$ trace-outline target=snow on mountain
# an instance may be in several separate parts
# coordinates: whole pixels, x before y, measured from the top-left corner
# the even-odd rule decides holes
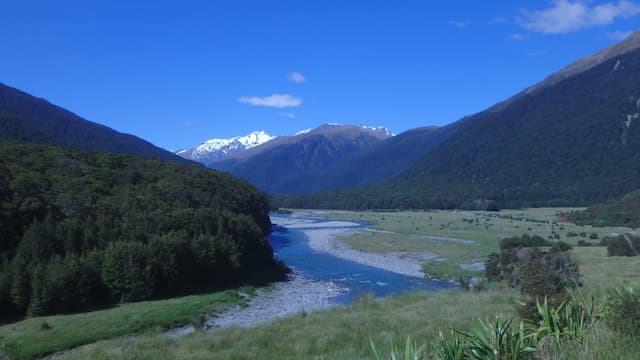
[[[241,136],[225,139],[214,138],[206,141],[195,147],[174,152],[178,155],[184,158],[204,163],[206,165],[210,165],[214,163],[232,159],[238,159],[246,151],[250,149],[266,143],[276,138],[268,134],[264,131],[256,131],[245,136]],[[382,138],[394,136],[387,128],[380,126],[376,127],[361,125],[342,125],[331,123],[312,129],[307,129],[296,132],[292,138],[306,134],[324,133],[328,127],[336,129],[330,131],[346,131],[359,128],[379,134]],[[291,139],[291,136],[285,136],[281,139]],[[274,146],[280,143],[273,143]],[[286,142],[290,140],[282,140]]]
[[[215,138],[208,140],[194,148],[181,150],[175,153],[188,159],[209,163],[225,160],[232,154],[252,148],[265,143],[275,138],[263,131],[256,131],[244,136],[240,136],[227,139],[219,139]]]

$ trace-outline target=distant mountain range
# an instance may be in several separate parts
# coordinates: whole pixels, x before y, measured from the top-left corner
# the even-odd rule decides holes
[[[34,142],[45,143],[62,146],[68,146],[86,150],[101,150],[109,152],[152,157],[160,159],[187,162],[187,160],[135,136],[118,132],[105,126],[84,119],[69,111],[50,103],[43,99],[37,98],[17,89],[0,83],[0,140],[18,140],[26,142]]]
[[[303,130],[293,135],[273,137],[262,131],[255,132],[245,136],[228,139],[211,139],[194,148],[178,151],[177,154],[188,159],[199,161],[210,167],[227,171],[246,179],[265,191],[277,193],[297,193],[323,190],[343,186],[350,186],[362,183],[357,180],[344,182],[336,178],[336,173],[351,168],[343,166],[347,161],[357,167],[363,164],[355,154],[365,154],[377,144],[393,137],[391,132],[384,127],[326,124],[314,129]],[[346,160],[353,157],[352,161]]]
[[[580,60],[509,99],[477,114],[436,130],[432,136],[445,132],[449,133],[434,146],[429,147],[415,163],[390,181],[381,184],[280,199],[280,205],[319,208],[472,208],[494,200],[502,207],[557,205],[585,205],[616,197],[640,187],[640,52],[640,32],[636,32],[620,43]]]

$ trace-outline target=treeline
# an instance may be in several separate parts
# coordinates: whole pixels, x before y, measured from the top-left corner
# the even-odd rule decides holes
[[[616,199],[600,204],[591,207],[585,210],[571,213],[569,217],[571,221],[581,225],[587,224],[597,226],[624,226],[634,228],[640,227],[640,191],[635,191],[620,198]]]
[[[271,224],[268,215],[268,202],[263,194],[248,183],[206,168],[151,159],[97,152],[86,152],[44,145],[13,143],[0,143],[0,317],[10,317],[68,312],[115,302],[134,301],[186,293],[223,285],[235,284],[259,273],[277,275],[280,269],[273,259],[273,253],[267,239]]]

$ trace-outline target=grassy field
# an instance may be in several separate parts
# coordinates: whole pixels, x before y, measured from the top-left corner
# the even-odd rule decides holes
[[[609,234],[627,232],[630,228],[623,228],[580,226],[563,221],[563,214],[578,208],[539,208],[521,210],[505,210],[498,212],[462,211],[387,212],[334,212],[322,213],[316,216],[327,218],[357,220],[373,224],[371,228],[382,232],[365,231],[343,237],[342,240],[351,246],[362,251],[383,253],[388,252],[429,252],[439,256],[438,260],[425,262],[424,267],[426,275],[437,278],[455,278],[461,276],[470,277],[482,272],[465,269],[465,265],[481,264],[489,253],[499,250],[499,241],[503,238],[525,234],[538,235],[551,240],[555,238],[576,245],[581,240],[597,245],[601,238]],[[463,242],[456,240],[468,240]]]
[[[230,290],[207,294],[182,297],[173,299],[123,304],[109,309],[78,314],[37,317],[11,324],[0,326],[0,350],[14,359],[30,359],[104,339],[111,339],[127,335],[138,334],[148,331],[156,331],[184,325],[190,323],[200,314],[209,314],[226,306],[243,302],[239,292],[251,294],[253,290],[248,288],[239,290]]]
[[[434,293],[422,292],[375,300],[365,298],[353,306],[300,315],[251,328],[239,328],[221,329],[190,335],[181,339],[172,339],[159,335],[149,335],[133,340],[101,342],[68,354],[61,359],[239,359],[370,359],[369,339],[373,340],[382,349],[388,349],[392,340],[394,344],[403,344],[406,335],[425,343],[434,340],[440,331],[447,331],[451,326],[466,328],[477,323],[478,318],[491,319],[497,316],[505,317],[511,315],[513,298],[518,295],[510,289],[504,289],[472,294],[457,291]]]

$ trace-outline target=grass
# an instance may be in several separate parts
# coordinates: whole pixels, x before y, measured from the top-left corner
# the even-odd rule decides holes
[[[589,289],[602,290],[609,288],[613,283],[633,282],[637,282],[639,278],[640,262],[640,257],[608,257],[606,247],[574,247],[571,254],[578,264],[584,286]]]
[[[148,331],[156,331],[189,324],[199,314],[209,314],[220,307],[242,302],[239,291],[228,290],[207,294],[187,296],[178,298],[125,304],[109,309],[78,314],[49,316],[32,318],[11,324],[0,326],[0,351],[15,359],[31,359],[101,340],[117,338],[125,335],[138,334]],[[252,289],[241,289],[250,293]]]
[[[419,292],[400,295],[384,299],[366,299],[347,308],[339,308],[291,317],[251,328],[234,328],[213,330],[205,333],[198,333],[179,339],[172,339],[159,335],[145,335],[134,340],[107,341],[91,345],[66,354],[62,359],[210,359],[214,357],[218,359],[362,359],[371,357],[370,339],[382,353],[389,353],[391,344],[404,344],[408,335],[419,344],[429,343],[437,339],[438,333],[451,327],[467,328],[476,323],[478,318],[493,319],[511,314],[513,299],[518,294],[509,289],[499,289],[475,294],[453,291],[434,293]]]
[[[397,252],[429,252],[439,256],[438,260],[425,262],[423,268],[428,277],[443,278],[470,277],[480,272],[461,269],[460,265],[484,262],[488,254],[499,250],[499,242],[502,238],[523,235],[521,234],[539,235],[547,239],[555,237],[575,246],[580,239],[595,244],[599,243],[600,239],[610,234],[628,232],[631,228],[581,226],[563,221],[563,214],[580,208],[537,208],[521,210],[503,210],[499,212],[464,211],[384,212],[352,212],[342,211],[323,213],[321,217],[362,221],[372,223],[372,228],[383,232],[361,232],[341,238],[350,246],[363,251],[380,253]],[[456,243],[455,239],[474,241],[472,243]],[[427,237],[450,238],[454,241],[439,240]]]

